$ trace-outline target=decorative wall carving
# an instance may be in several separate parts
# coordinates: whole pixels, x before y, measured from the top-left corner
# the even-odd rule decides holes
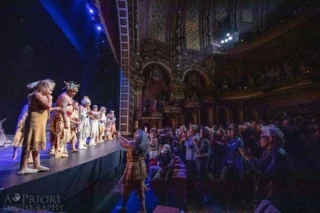
[[[223,21],[221,20],[225,19],[228,14],[227,10],[228,4],[228,0],[217,0],[216,3],[217,7],[216,5],[216,19],[219,21]]]
[[[120,33],[123,74],[121,89],[121,102],[126,102],[126,109],[121,109],[121,117],[128,117],[119,121],[127,121],[127,123],[121,123],[121,129],[130,132],[133,125],[135,97],[142,98],[145,69],[150,63],[162,65],[165,70],[170,70],[170,84],[166,86],[170,94],[170,101],[174,100],[180,104],[187,98],[191,102],[184,105],[188,108],[197,108],[204,93],[212,96],[212,88],[218,88],[222,86],[230,87],[230,82],[236,85],[245,78],[245,85],[253,85],[258,83],[253,73],[257,73],[253,65],[245,62],[229,63],[225,56],[221,57],[217,55],[208,54],[207,49],[201,49],[201,44],[209,48],[213,39],[219,39],[219,32],[223,32],[225,37],[225,30],[236,31],[237,23],[240,19],[247,23],[255,23],[256,16],[263,16],[264,12],[258,13],[260,6],[254,7],[254,0],[239,0],[241,8],[234,1],[226,0],[209,1],[209,0],[202,1],[190,0],[186,1],[180,0],[173,1],[165,0],[158,0],[140,1],[139,5],[144,5],[137,11],[137,0],[119,0],[119,29]],[[149,76],[154,82],[163,79],[165,74],[156,69],[152,69]],[[274,10],[283,0],[276,0],[267,2],[266,10]],[[176,21],[168,24],[169,15],[173,12],[171,19]],[[188,74],[190,70],[196,70],[198,74]],[[285,73],[293,73],[287,67]],[[196,88],[197,94],[189,93]],[[248,70],[252,71],[249,79]],[[139,26],[138,19],[141,23],[144,27]],[[259,71],[264,68],[258,65]],[[249,29],[251,25],[245,24]],[[231,11],[237,11],[236,15]],[[141,41],[139,36],[144,37]],[[202,10],[204,14],[198,12]],[[204,90],[199,87],[204,86]],[[185,85],[181,84],[183,80]]]
[[[252,0],[244,0],[244,4],[242,5],[241,18],[243,22],[249,23],[253,23],[254,17],[253,19],[254,13],[254,2],[256,1]]]
[[[151,39],[147,39],[149,40],[143,40],[141,43],[142,57],[144,64],[145,64],[151,61],[160,61],[166,64],[171,65],[173,64],[173,61],[171,55],[170,46],[158,41]]]
[[[148,37],[151,38],[157,39],[160,41],[165,42],[166,40],[166,33],[168,17],[168,10],[169,0],[149,0],[148,3],[149,10],[148,11]]]
[[[186,41],[187,49],[200,50],[200,28],[199,21],[200,23],[199,17],[200,5],[200,1],[198,0],[189,0],[187,6],[185,24],[186,37]]]

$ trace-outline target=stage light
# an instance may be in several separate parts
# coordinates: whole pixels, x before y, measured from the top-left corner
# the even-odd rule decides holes
[[[102,43],[105,43],[105,40],[102,40]]]
[[[95,12],[91,9],[89,9],[89,12],[92,14]]]
[[[221,40],[222,45],[224,42],[224,40]]]
[[[97,26],[97,30],[101,31],[101,27],[99,26]]]
[[[231,35],[228,39],[231,40],[233,39]]]
[[[225,39],[225,42],[228,42],[228,39]]]
[[[227,32],[227,36],[230,36],[229,32],[228,34]]]

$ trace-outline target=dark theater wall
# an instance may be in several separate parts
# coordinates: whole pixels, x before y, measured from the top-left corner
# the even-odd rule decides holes
[[[44,8],[39,1],[35,0],[15,2],[17,1],[2,1],[1,13],[5,18],[0,19],[1,32],[0,35],[0,45],[1,49],[0,60],[1,73],[0,76],[0,118],[7,118],[3,125],[6,134],[14,134],[17,119],[23,106],[27,101],[27,96],[29,92],[26,88],[26,84],[42,79],[49,78],[56,82],[56,87],[53,95],[55,100],[62,91],[64,81],[74,81],[78,83],[87,85],[81,85],[79,93],[76,95],[75,100],[81,101],[83,94],[88,95],[92,100],[93,104],[108,105],[112,102],[114,108],[117,112],[117,90],[119,87],[118,68],[112,65],[107,72],[101,61],[103,56],[97,57],[93,49],[90,53],[91,57],[84,56],[80,54],[72,43],[50,15]],[[94,43],[94,41],[87,41],[87,43]],[[111,82],[105,80],[111,78]],[[109,90],[115,92],[110,94]]]

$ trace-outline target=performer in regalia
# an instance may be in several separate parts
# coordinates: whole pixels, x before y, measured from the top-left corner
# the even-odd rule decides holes
[[[71,123],[70,129],[71,131],[70,142],[72,146],[72,152],[77,152],[78,150],[76,148],[76,143],[78,139],[78,135],[80,122],[79,109],[79,103],[76,101],[74,101],[73,108],[74,106],[74,110],[71,115],[70,120],[70,125]]]
[[[71,133],[70,128],[70,118],[72,114],[74,109],[73,104],[73,98],[76,94],[80,85],[73,82],[63,82],[67,85],[65,87],[66,91],[61,94],[58,98],[56,103],[56,107],[59,107],[65,110],[62,112],[54,112],[51,122],[50,129],[54,137],[55,153],[54,158],[63,158],[68,157],[67,144],[70,140]]]
[[[146,213],[145,200],[145,192],[146,188],[145,183],[145,179],[147,178],[147,174],[145,160],[146,155],[149,149],[149,140],[147,134],[143,130],[139,129],[134,133],[134,140],[130,141],[121,136],[120,132],[117,134],[119,142],[122,147],[127,149],[127,162],[125,170],[120,182],[123,186],[122,188],[123,200],[122,207],[118,209],[121,212],[126,212],[126,205],[130,195],[133,190],[136,190],[140,200],[142,210],[139,212]]]
[[[102,113],[98,112],[98,106],[96,105],[94,105],[91,113],[90,120],[91,128],[90,139],[89,146],[94,146],[96,145],[96,141],[98,137],[99,131],[99,121],[101,114]]]
[[[23,143],[22,147],[22,151],[20,161],[20,166],[18,174],[22,175],[31,174],[38,172],[44,172],[49,171],[49,168],[45,167],[40,164],[40,150],[46,150],[46,126],[49,116],[51,110],[63,111],[60,109],[52,109],[52,92],[56,84],[51,80],[47,79],[45,80],[39,81],[29,84],[28,85],[28,89],[33,89],[33,93],[30,96],[28,104],[28,115],[25,121]],[[28,168],[28,159],[30,155],[30,152],[32,152],[33,159],[34,169]]]
[[[112,129],[111,125],[110,120],[111,119],[107,118],[106,127],[106,140],[112,140]]]
[[[114,114],[114,112],[115,111],[111,110],[109,116],[111,127],[112,139],[116,138],[116,134],[115,136],[116,130],[116,118]]]
[[[100,108],[101,116],[99,120],[99,131],[98,138],[97,142],[102,142],[104,141],[103,137],[105,136],[105,132],[106,122],[107,121],[106,116],[106,108],[104,107],[102,107]]]
[[[84,96],[84,97],[81,103],[83,104],[79,107],[80,118],[79,135],[79,143],[78,148],[81,149],[87,149],[87,145],[88,146],[86,143],[89,136],[90,138],[91,129],[90,120],[91,110],[90,108],[91,102],[89,98],[90,97]]]

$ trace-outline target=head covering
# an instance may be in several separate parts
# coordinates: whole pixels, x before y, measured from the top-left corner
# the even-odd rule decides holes
[[[98,106],[97,105],[93,105],[93,108],[98,108]]]
[[[89,104],[87,105],[91,105],[91,102],[88,96],[84,96],[83,100],[81,101],[82,105]]]
[[[100,111],[108,109],[106,107],[102,106],[100,107]]]
[[[77,91],[80,86],[80,84],[77,84],[74,82],[73,81],[67,82],[64,81],[64,82],[66,86],[62,89],[71,90],[77,89]]]
[[[170,152],[171,152],[171,149],[169,144],[165,144],[164,147],[166,149]]]
[[[40,82],[41,81],[37,81],[32,83],[27,84],[27,88],[29,89],[33,89],[38,86],[38,85]]]

